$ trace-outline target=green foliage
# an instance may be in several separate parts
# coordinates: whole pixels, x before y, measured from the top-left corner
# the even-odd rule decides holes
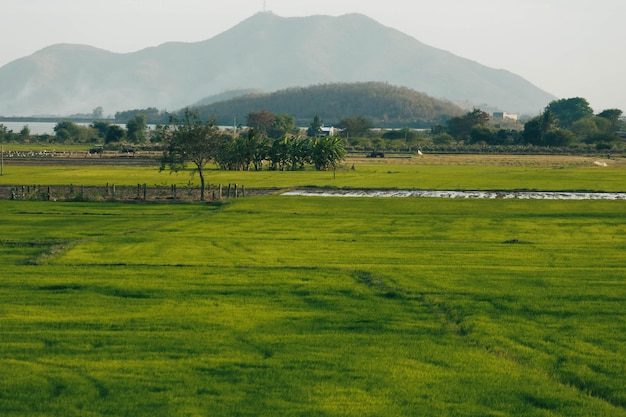
[[[314,165],[316,170],[326,170],[330,168],[336,169],[337,165],[343,160],[345,159],[346,152],[343,145],[343,140],[338,137],[325,136],[327,137],[319,137],[311,139],[310,150],[310,158]]]
[[[626,315],[623,255],[626,225],[621,201],[571,201],[295,198],[278,196],[239,200],[225,205],[129,205],[82,203],[62,204],[2,201],[0,252],[1,282],[0,407],[4,416],[42,415],[227,416],[417,416],[625,416],[623,321]]]
[[[110,122],[102,121],[95,121],[90,125],[97,133],[99,138],[104,140],[107,136],[108,131],[111,124]]]
[[[603,118],[607,120],[611,123],[611,128],[614,130],[620,130],[623,126],[622,115],[623,117],[623,111],[619,109],[608,109],[601,112],[596,116]]]
[[[454,117],[447,121],[447,132],[457,140],[467,140],[471,141],[471,131],[476,126],[486,126],[490,118],[486,112],[476,108],[460,117]]]
[[[82,126],[70,121],[63,121],[58,123],[54,128],[55,136],[55,142],[60,143],[86,143],[97,142],[98,134],[92,127]]]
[[[127,137],[130,142],[136,144],[146,143],[147,119],[146,115],[142,114],[139,114],[127,121],[126,125],[127,131]]]
[[[551,147],[565,147],[569,146],[576,141],[576,137],[571,131],[559,128],[550,130],[544,133],[541,138],[541,145]]]
[[[558,126],[565,129],[571,128],[573,123],[579,120],[593,115],[593,111],[590,106],[587,100],[579,97],[571,98],[556,100],[549,103],[546,109],[552,112],[558,121]]]
[[[286,114],[279,114],[275,115],[274,119],[267,133],[270,138],[274,139],[278,139],[286,136],[290,134],[295,134],[299,133],[299,129],[295,126],[295,120],[293,116]]]
[[[150,108],[129,110],[118,112],[115,115],[115,122],[119,124],[124,124],[138,116],[141,115],[145,116],[147,124],[165,124],[169,122],[170,118],[175,115],[169,113],[165,111],[161,111],[153,107],[148,107]]]
[[[267,135],[268,132],[273,124],[276,117],[275,115],[269,112],[264,110],[265,111],[257,111],[248,113],[246,117],[247,125],[249,128],[254,129],[258,131],[263,134]]]
[[[198,111],[203,119],[215,116],[220,124],[230,125],[234,115],[239,120],[244,120],[247,114],[263,109],[275,114],[289,114],[294,116],[297,126],[307,126],[312,118],[317,115],[324,120],[328,126],[335,126],[344,118],[359,115],[370,120],[376,125],[390,127],[429,127],[432,123],[443,122],[450,117],[462,114],[462,109],[449,102],[441,101],[407,88],[392,86],[385,83],[368,82],[366,83],[345,83],[317,85],[304,88],[299,87],[286,89],[269,94],[260,94],[256,93],[217,103],[197,107]]]
[[[223,137],[214,119],[204,124],[200,119],[197,113],[189,109],[185,109],[183,120],[172,118],[169,125],[160,126],[156,133],[163,147],[163,156],[161,160],[161,170],[168,168],[172,171],[178,171],[184,168],[188,162],[193,163],[199,175],[201,184],[201,200],[205,201],[205,180],[204,171],[205,167],[210,161],[215,159]]]
[[[257,170],[262,169],[262,164],[268,157],[270,148],[268,138],[260,132],[255,129],[248,129],[247,134],[231,139],[224,138],[215,154],[215,160],[222,170],[249,170],[251,165]]]
[[[126,137],[126,131],[121,127],[117,125],[113,124],[109,125],[106,131],[105,143],[109,144],[112,143],[118,143],[123,141]]]
[[[315,115],[309,126],[307,130],[307,136],[310,137],[315,137],[321,134],[323,125],[322,120],[318,115]]]
[[[246,118],[248,127],[256,131],[273,139],[279,139],[289,134],[294,134],[298,132],[298,129],[295,124],[295,120],[293,116],[286,114],[273,114],[267,111],[249,112]]]
[[[523,138],[528,144],[550,147],[567,147],[573,145],[577,140],[575,133],[576,129],[582,132],[585,128],[584,122],[580,120],[585,120],[583,115],[588,114],[591,110],[584,99],[566,99],[552,102],[543,113],[527,122],[524,127]],[[574,126],[574,132],[570,129]]]
[[[351,116],[343,119],[338,123],[338,128],[342,129],[341,135],[344,137],[365,137],[369,135],[369,131],[373,126],[372,122],[368,118],[361,116]]]

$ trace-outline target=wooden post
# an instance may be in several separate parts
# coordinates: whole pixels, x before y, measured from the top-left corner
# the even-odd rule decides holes
[[[106,186],[106,191],[105,195],[107,195],[108,197],[109,193],[109,184],[107,181]]]
[[[172,187],[173,197],[175,201],[177,198],[177,193],[176,184],[173,184]]]
[[[231,184],[228,184],[227,195],[227,199],[229,199],[230,198]]]
[[[242,195],[242,197],[245,197],[245,187],[243,184],[241,187]]]
[[[219,184],[219,200],[223,199],[222,198],[222,186],[223,188],[222,184]]]
[[[115,197],[115,184],[113,184],[112,187],[112,198],[114,201]]]
[[[147,184],[144,183],[143,186],[143,200],[145,201],[147,198]]]
[[[46,200],[49,201],[50,201],[51,195],[50,188],[49,186],[47,187]]]
[[[234,197],[237,198],[238,198],[238,188],[237,184],[234,184]]]

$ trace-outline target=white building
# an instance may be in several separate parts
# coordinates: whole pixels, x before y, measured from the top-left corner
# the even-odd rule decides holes
[[[497,120],[502,120],[506,119],[516,121],[518,120],[518,115],[504,112],[494,112],[493,114],[493,118]]]

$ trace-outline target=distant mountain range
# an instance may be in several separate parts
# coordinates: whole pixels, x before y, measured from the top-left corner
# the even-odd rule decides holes
[[[126,54],[114,53],[84,45],[57,44],[0,67],[0,116],[65,115],[88,112],[102,106],[106,115],[132,108],[156,107],[165,110],[174,110],[196,103],[210,96],[232,97],[231,91],[268,91],[330,83],[385,82],[423,92],[433,97],[520,113],[536,113],[556,98],[509,71],[490,68],[478,63],[426,45],[411,37],[360,14],[351,14],[338,17],[322,16],[287,18],[264,12],[256,14],[232,28],[208,40],[192,43],[169,43]]]

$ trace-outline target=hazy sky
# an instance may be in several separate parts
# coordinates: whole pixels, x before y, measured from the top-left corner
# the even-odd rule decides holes
[[[230,28],[264,8],[284,17],[320,14],[335,16],[355,12],[364,14],[387,26],[397,29],[427,44],[494,68],[506,69],[523,77],[539,87],[561,98],[582,97],[587,99],[596,112],[609,108],[620,108],[626,112],[626,0],[430,0],[426,1],[392,0],[379,1],[348,0],[159,0],[1,0],[2,20],[0,27],[0,66],[55,43],[77,43],[90,45],[114,52],[132,52],[169,41],[201,41],[212,37]]]

